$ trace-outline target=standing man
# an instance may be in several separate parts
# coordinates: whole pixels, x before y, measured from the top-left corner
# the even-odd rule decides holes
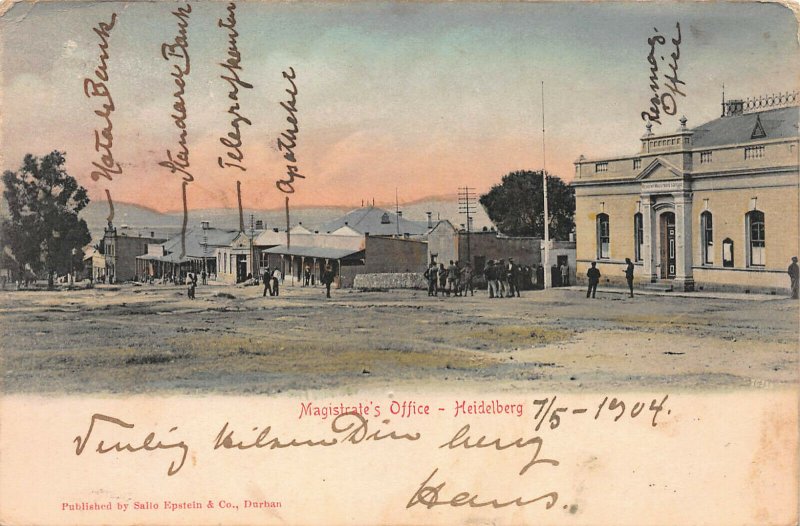
[[[509,258],[509,263],[507,269],[506,275],[508,283],[508,297],[514,297],[516,293],[516,297],[520,297],[519,286],[519,268],[514,262],[513,258]]]
[[[201,280],[202,285],[207,285],[207,273],[205,269],[203,269],[201,275],[201,276],[202,282]]]
[[[263,273],[262,278],[264,286],[263,297],[267,297],[266,296],[269,291],[270,296],[272,296],[272,292],[270,284],[270,270],[267,266]]]
[[[596,289],[601,275],[600,271],[596,267],[596,262],[592,262],[590,268],[587,272],[588,282],[587,298],[591,297],[595,299]]]
[[[444,263],[440,263],[438,271],[438,280],[439,290],[441,290],[444,296],[446,292],[447,270],[444,265]]]
[[[474,291],[472,283],[472,271],[471,264],[467,262],[461,274],[461,285],[460,287],[464,297],[467,295],[467,290],[469,290],[471,296],[474,296]]]
[[[458,294],[457,288],[459,280],[459,270],[452,259],[449,266],[447,270],[447,295],[453,294],[454,297]]]
[[[798,265],[798,258],[794,256],[791,263],[788,268],[788,273],[790,277],[791,287],[791,299],[800,299],[800,268]]]
[[[505,263],[505,259],[500,259],[495,266],[496,279],[498,284],[498,291],[496,297],[504,298],[507,294],[508,289],[507,286],[507,268]]]
[[[428,296],[437,296],[437,280],[438,274],[435,262],[431,262],[429,268],[424,272],[424,276],[427,281],[428,285]]]
[[[624,271],[630,293],[631,298],[634,296],[633,291],[634,268],[634,264],[631,261],[629,257],[625,259],[627,265]]]
[[[484,274],[487,284],[488,295],[490,299],[494,297],[494,287],[492,279],[493,267],[493,260],[489,259],[486,263],[484,269]]]
[[[561,286],[569,286],[569,268],[567,264],[566,263],[562,263],[559,270],[560,270],[561,280]]]
[[[277,267],[273,270],[271,282],[272,284],[270,295],[275,296],[279,296],[279,283],[281,279],[282,275],[280,269]]]
[[[321,280],[324,285],[325,285],[326,289],[326,297],[330,299],[330,292],[331,286],[334,280],[335,275],[332,268],[331,264],[326,264]]]
[[[311,271],[310,267],[307,263],[304,268],[304,285],[302,286],[309,286],[310,284],[311,275]]]

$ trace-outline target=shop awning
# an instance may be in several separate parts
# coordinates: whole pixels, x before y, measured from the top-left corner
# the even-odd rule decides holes
[[[344,259],[355,256],[363,255],[364,250],[358,250],[337,248],[319,247],[297,246],[293,245],[287,248],[287,245],[279,245],[262,251],[262,253],[323,259]]]

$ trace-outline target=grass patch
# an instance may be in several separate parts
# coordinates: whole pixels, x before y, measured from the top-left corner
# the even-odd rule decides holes
[[[208,372],[221,367],[228,372],[259,372],[301,374],[318,374],[361,373],[365,368],[372,373],[388,373],[399,370],[410,370],[421,372],[426,370],[450,368],[457,369],[473,369],[486,367],[497,362],[493,358],[480,356],[467,351],[457,350],[418,351],[400,347],[394,348],[384,342],[380,347],[354,347],[351,343],[330,341],[326,342],[293,340],[273,341],[263,338],[243,336],[232,334],[209,337],[186,337],[173,339],[169,345],[180,353],[192,356],[193,362],[189,367],[200,367]]]
[[[479,341],[486,344],[526,346],[540,346],[568,340],[573,335],[573,331],[558,329],[540,327],[522,326],[500,326],[468,332],[466,336],[471,339]]]
[[[146,365],[170,363],[185,357],[184,355],[172,353],[151,353],[147,354],[138,354],[127,358],[124,362],[125,365]]]

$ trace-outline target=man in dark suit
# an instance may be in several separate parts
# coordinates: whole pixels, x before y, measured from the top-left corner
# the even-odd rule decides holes
[[[627,265],[625,270],[624,270],[626,278],[627,283],[629,288],[631,298],[634,296],[633,291],[634,268],[634,264],[631,261],[629,257],[625,259]]]
[[[595,299],[596,289],[601,275],[600,271],[596,267],[596,262],[592,262],[590,268],[587,272],[588,282],[587,298],[591,297]]]

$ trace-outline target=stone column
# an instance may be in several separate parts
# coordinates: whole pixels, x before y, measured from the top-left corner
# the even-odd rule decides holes
[[[692,226],[692,195],[688,192],[683,192],[674,196],[675,208],[676,234],[676,274],[674,282],[677,286],[679,290],[690,291],[694,290],[694,284],[692,268],[693,263],[692,250],[693,245]]]
[[[655,282],[657,278],[654,259],[655,254],[654,247],[655,233],[654,229],[656,226],[655,216],[652,207],[652,201],[650,195],[641,195],[641,209],[643,224],[643,247],[642,249],[643,277],[651,282]]]

